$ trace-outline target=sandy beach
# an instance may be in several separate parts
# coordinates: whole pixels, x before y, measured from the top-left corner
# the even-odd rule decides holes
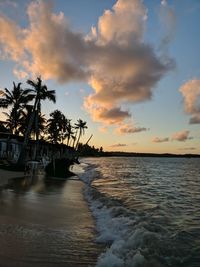
[[[4,170],[0,169],[0,186],[3,186],[7,184],[9,179],[18,178],[24,177],[24,173],[22,172],[16,172]]]
[[[42,266],[40,267],[75,266],[94,266],[97,260],[98,256],[102,251],[102,246],[95,243],[96,234],[94,220],[83,195],[83,189],[84,185],[76,176],[63,182],[53,181],[45,181],[41,174],[36,177],[30,178],[16,179],[13,184],[9,182],[9,188],[0,190],[0,241],[1,245],[0,258],[0,267],[13,267],[18,266],[25,267]],[[5,177],[1,176],[1,183],[7,179],[15,177],[19,177],[21,173],[0,172]]]

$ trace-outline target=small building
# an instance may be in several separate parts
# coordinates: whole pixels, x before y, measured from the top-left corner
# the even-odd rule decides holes
[[[54,158],[66,157],[70,158],[70,154],[71,156],[74,152],[74,149],[64,144],[52,144],[44,140],[40,140],[37,148],[37,144],[35,140],[29,140],[29,142],[26,149],[26,160],[31,160],[35,159],[36,152],[36,148],[38,151],[38,158],[41,159],[45,156],[46,157],[50,159]],[[7,160],[14,163],[17,162],[19,156],[23,145],[24,139],[24,137],[22,136],[10,134],[11,133],[0,132],[0,160]]]

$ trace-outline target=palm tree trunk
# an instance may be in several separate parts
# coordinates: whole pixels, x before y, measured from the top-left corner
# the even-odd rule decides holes
[[[75,134],[74,140],[73,143],[73,148],[75,148],[75,143],[78,131],[78,129]]]
[[[81,135],[81,128],[79,131],[79,134],[76,145],[76,149],[78,149],[78,147]]]
[[[36,117],[35,118],[36,132],[36,146],[35,155],[35,159],[37,159],[39,147],[39,128],[38,119],[39,113],[38,108],[35,115]]]
[[[26,154],[26,150],[28,143],[34,120],[36,111],[37,99],[36,97],[35,101],[32,114],[31,115],[28,125],[25,135],[23,144],[21,150],[17,163],[19,165],[23,165],[25,164]]]

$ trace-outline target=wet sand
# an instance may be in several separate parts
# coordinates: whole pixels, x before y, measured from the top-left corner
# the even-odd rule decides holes
[[[0,241],[1,245],[0,256],[0,267],[30,267],[37,266],[41,267],[74,266],[95,266],[98,256],[102,251],[103,247],[95,243],[95,239],[96,235],[94,222],[82,192],[84,185],[78,178],[70,179],[63,183],[51,182],[44,183],[42,177],[37,177],[36,182],[32,181],[27,185],[27,179],[16,179],[16,182],[8,188],[0,191]]]
[[[6,170],[0,169],[0,187],[6,185],[8,183],[9,179],[15,178],[19,178],[24,177],[24,172],[15,172]]]

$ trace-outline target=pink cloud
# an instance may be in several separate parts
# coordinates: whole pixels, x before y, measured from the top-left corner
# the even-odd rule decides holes
[[[192,79],[181,86],[179,90],[182,94],[183,95],[185,112],[191,115],[190,122],[190,124],[200,123],[200,80],[198,79]]]
[[[127,134],[132,134],[141,132],[149,130],[147,128],[141,127],[135,127],[131,124],[122,124],[122,125],[116,128],[116,133],[120,135]]]
[[[169,138],[167,137],[163,138],[157,137],[153,137],[152,140],[152,142],[157,143],[161,143],[170,141],[169,140]]]
[[[185,130],[183,131],[181,131],[173,134],[172,139],[172,140],[177,141],[185,142],[185,141],[193,139],[194,138],[189,136],[190,132],[191,131]]]

